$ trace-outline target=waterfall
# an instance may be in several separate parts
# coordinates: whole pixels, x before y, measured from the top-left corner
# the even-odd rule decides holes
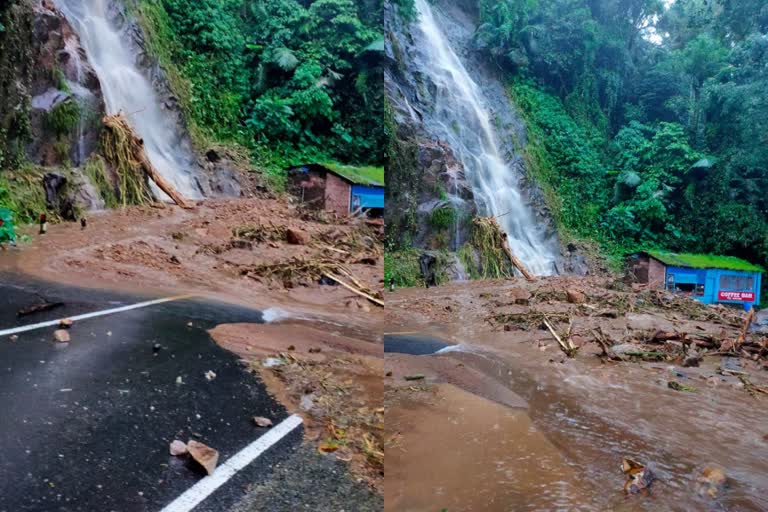
[[[415,0],[419,16],[418,26],[424,37],[424,44],[418,48],[422,55],[417,65],[422,73],[430,78],[436,87],[434,98],[434,112],[429,114],[432,119],[428,129],[450,146],[464,167],[467,176],[471,183],[478,208],[481,213],[495,216],[508,236],[511,248],[515,254],[535,275],[548,275],[553,273],[556,259],[553,248],[546,240],[520,192],[515,171],[508,166],[501,154],[489,110],[485,105],[481,89],[473,80],[452,48],[435,18],[427,0]]]
[[[123,34],[111,20],[110,11],[110,0],[54,0],[57,5],[78,34],[87,57],[99,80],[108,114],[124,113],[132,126],[143,140],[148,158],[160,174],[183,195],[189,198],[199,198],[202,194],[195,178],[193,155],[182,145],[179,129],[174,119],[164,111],[159,96],[137,65],[135,56],[130,48],[127,35]],[[156,188],[154,193],[159,197],[166,197]]]

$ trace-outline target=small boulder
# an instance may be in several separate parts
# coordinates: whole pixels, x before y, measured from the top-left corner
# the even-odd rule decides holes
[[[204,468],[209,475],[213,473],[218,463],[219,453],[218,451],[204,444],[194,440],[188,440],[187,447],[188,451],[192,458]]]
[[[255,416],[254,418],[253,416],[253,422],[259,427],[265,428],[267,427],[271,427],[273,424],[272,420],[269,419],[264,417]]]
[[[179,456],[188,453],[188,449],[187,445],[183,442],[179,440],[174,440],[170,445],[169,451],[172,456]]]
[[[66,318],[68,319],[61,319],[59,323],[59,327],[63,329],[67,329],[71,327],[73,325],[74,321],[72,319]]]
[[[310,236],[306,232],[293,228],[288,228],[286,232],[286,240],[289,244],[294,245],[307,245],[310,240]]]
[[[70,335],[68,331],[64,329],[59,329],[54,332],[54,339],[58,342],[62,343],[66,343],[70,342]]]
[[[566,297],[568,302],[574,304],[582,304],[587,302],[587,296],[583,292],[576,290],[570,289],[566,291]]]
[[[529,305],[531,294],[529,291],[523,288],[512,288],[507,292],[507,296],[509,296],[513,303],[517,305],[521,305],[525,306]]]
[[[697,483],[697,490],[698,494],[714,499],[718,498],[721,493],[725,490],[727,482],[727,477],[723,468],[715,465],[708,465],[701,470],[696,479]]]

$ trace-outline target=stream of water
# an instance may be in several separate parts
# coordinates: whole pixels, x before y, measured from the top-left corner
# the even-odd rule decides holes
[[[160,98],[149,81],[138,67],[135,56],[128,42],[128,37],[112,22],[111,0],[55,0],[57,5],[78,34],[89,61],[98,76],[108,114],[125,113],[134,129],[144,141],[147,156],[160,174],[183,195],[189,198],[199,198],[202,194],[195,180],[193,158],[181,143],[179,130],[174,119],[163,110]],[[156,196],[165,197],[159,190],[155,190]]]
[[[490,112],[486,106],[482,92],[452,48],[437,21],[427,0],[415,0],[419,16],[419,28],[423,34],[426,45],[419,49],[425,56],[418,65],[424,74],[436,84],[434,122],[431,128],[433,134],[448,143],[463,166],[472,184],[475,200],[481,213],[495,216],[508,236],[512,250],[532,272],[538,275],[553,274],[556,257],[552,248],[546,241],[520,192],[515,172],[506,164],[499,147]]]

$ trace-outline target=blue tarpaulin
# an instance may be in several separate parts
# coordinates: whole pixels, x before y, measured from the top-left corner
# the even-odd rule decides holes
[[[352,197],[352,201],[351,202],[353,211],[358,206],[365,208],[379,208],[383,209],[385,204],[383,187],[375,187],[359,185],[353,185],[351,193]]]

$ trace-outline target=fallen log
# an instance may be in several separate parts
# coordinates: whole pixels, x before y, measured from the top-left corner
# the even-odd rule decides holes
[[[530,283],[536,281],[535,277],[531,274],[518,258],[513,254],[509,245],[508,238],[504,232],[504,242],[505,240],[504,248],[512,263]]]
[[[115,140],[119,140],[123,144],[127,145],[128,156],[132,161],[132,167],[140,167],[151,181],[152,180],[163,192],[169,196],[174,203],[183,208],[188,209],[191,207],[180,194],[176,191],[174,187],[163,178],[155,168],[148,158],[144,146],[144,142],[136,133],[130,125],[125,115],[121,112],[113,115],[108,115],[103,118],[103,123],[105,127],[115,135]]]
[[[384,302],[345,282],[339,277],[331,273],[327,272],[322,275],[336,282],[345,288],[354,293],[367,299],[377,305],[385,308]]]

